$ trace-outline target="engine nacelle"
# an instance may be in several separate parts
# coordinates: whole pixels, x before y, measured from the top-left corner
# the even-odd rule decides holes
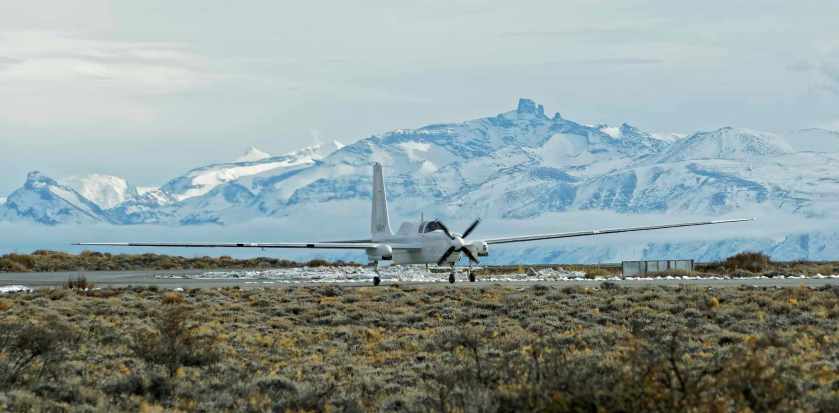
[[[368,256],[369,258],[377,260],[389,261],[393,259],[393,250],[389,245],[385,244],[380,244],[376,246],[376,248],[367,250]]]
[[[489,248],[487,242],[475,242],[470,245],[472,252],[479,257],[485,257],[489,256]]]

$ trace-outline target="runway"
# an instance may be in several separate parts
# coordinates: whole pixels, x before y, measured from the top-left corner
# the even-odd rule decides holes
[[[241,271],[220,270],[216,271],[188,270],[182,271],[142,271],[86,272],[22,273],[0,273],[0,287],[19,286],[30,288],[48,288],[61,287],[68,279],[83,276],[98,287],[154,286],[170,289],[237,287],[244,288],[268,288],[302,286],[339,285],[349,287],[372,287],[372,273],[355,269],[349,272],[332,269],[319,270],[311,269],[283,269],[285,270]],[[448,283],[446,274],[419,272],[392,271],[382,274],[383,286],[398,284],[403,285],[437,287],[477,287],[501,284],[507,285],[526,286],[545,284],[560,286],[576,286],[599,287],[606,281],[624,287],[636,287],[692,285],[718,288],[744,286],[765,287],[785,287],[839,285],[839,276],[752,278],[725,279],[721,278],[689,278],[624,279],[612,278],[591,280],[582,277],[544,274],[505,274],[479,279],[475,283],[467,281],[465,273],[459,273],[455,284]]]

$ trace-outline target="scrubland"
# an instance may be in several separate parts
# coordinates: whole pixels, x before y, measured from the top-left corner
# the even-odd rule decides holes
[[[839,411],[839,287],[785,289],[669,287],[622,288],[607,282],[596,288],[510,285],[450,287],[446,285],[369,287],[356,288],[333,286],[257,289],[198,289],[179,292],[149,288],[89,290],[87,285],[68,284],[66,288],[0,296],[0,411],[403,411],[407,412],[582,411],[691,411],[695,412],[790,411]]]
[[[307,267],[311,268],[351,266],[358,267],[358,263],[317,259],[304,262],[265,257],[242,259],[235,259],[228,256],[212,257],[188,257],[153,254],[116,254],[86,251],[76,254],[55,251],[39,250],[29,254],[8,254],[0,256],[0,272],[62,272],[153,270],[190,270],[253,269],[260,270]],[[696,264],[695,272],[669,271],[647,274],[647,276],[749,277],[760,276],[806,276],[839,274],[839,262],[817,262],[803,261],[773,262],[764,254],[757,252],[742,252],[718,262]],[[550,268],[584,272],[589,279],[621,276],[620,264],[602,265],[572,265],[527,265],[485,266],[475,272],[479,276],[518,273],[526,274],[531,268]],[[445,273],[449,269],[440,269]]]
[[[114,254],[89,251],[73,254],[58,251],[38,250],[30,254],[8,254],[0,256],[0,272],[50,272],[73,271],[119,271],[142,270],[256,269],[333,266],[358,265],[358,264],[341,261],[334,262],[318,259],[305,262],[297,262],[292,260],[263,257],[244,259],[235,259],[229,256],[211,257],[207,256],[197,257],[188,257],[154,254]]]

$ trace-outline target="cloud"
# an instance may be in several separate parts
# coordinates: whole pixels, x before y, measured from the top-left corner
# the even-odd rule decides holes
[[[206,81],[210,77],[206,70],[206,61],[178,44],[168,43],[125,42],[82,39],[65,34],[50,32],[8,32],[0,35],[0,54],[4,68],[0,73],[0,86],[7,87],[10,82],[84,82],[88,80],[107,80],[117,84],[128,92],[147,93],[173,93]]]
[[[639,65],[660,64],[665,62],[665,60],[653,58],[597,58],[593,59],[586,59],[578,61],[579,63],[597,65]]]
[[[821,68],[821,72],[825,79],[826,88],[830,91],[839,95],[839,58],[832,60],[828,59],[824,61]]]
[[[21,63],[22,61],[23,60],[2,56],[0,56],[0,70],[2,70],[2,68],[6,66],[10,66],[14,64]]]
[[[804,75],[809,77],[813,90],[823,93],[834,94],[839,95],[839,49],[833,49],[825,53],[821,53],[809,59],[804,59],[793,62],[786,66],[786,69],[791,72]]]
[[[144,118],[151,114],[151,110],[137,101],[152,96],[163,96],[184,93],[211,83],[219,77],[210,71],[208,60],[177,43],[101,40],[79,37],[66,33],[43,31],[0,32],[0,92],[6,99],[0,105],[0,120],[29,122],[48,119],[53,120],[81,118],[92,119],[112,118],[119,119]]]
[[[787,65],[787,70],[794,72],[808,72],[812,71],[815,67],[812,62],[805,60],[800,60],[798,61]]]
[[[500,36],[504,37],[519,38],[555,38],[578,37],[595,38],[605,40],[619,38],[624,38],[629,35],[636,35],[643,32],[636,29],[593,28],[583,28],[581,29],[560,30],[548,31],[510,31],[501,33]]]

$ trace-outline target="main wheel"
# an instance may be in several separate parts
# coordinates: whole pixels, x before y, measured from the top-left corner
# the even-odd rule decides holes
[[[374,276],[373,281],[374,286],[376,286],[380,285],[381,281],[380,277],[378,276]]]
[[[468,278],[470,282],[474,282],[476,281],[476,277],[474,273],[470,272],[469,271]]]
[[[453,284],[454,282],[455,284],[455,275],[454,273],[450,273],[449,278],[449,282]]]

